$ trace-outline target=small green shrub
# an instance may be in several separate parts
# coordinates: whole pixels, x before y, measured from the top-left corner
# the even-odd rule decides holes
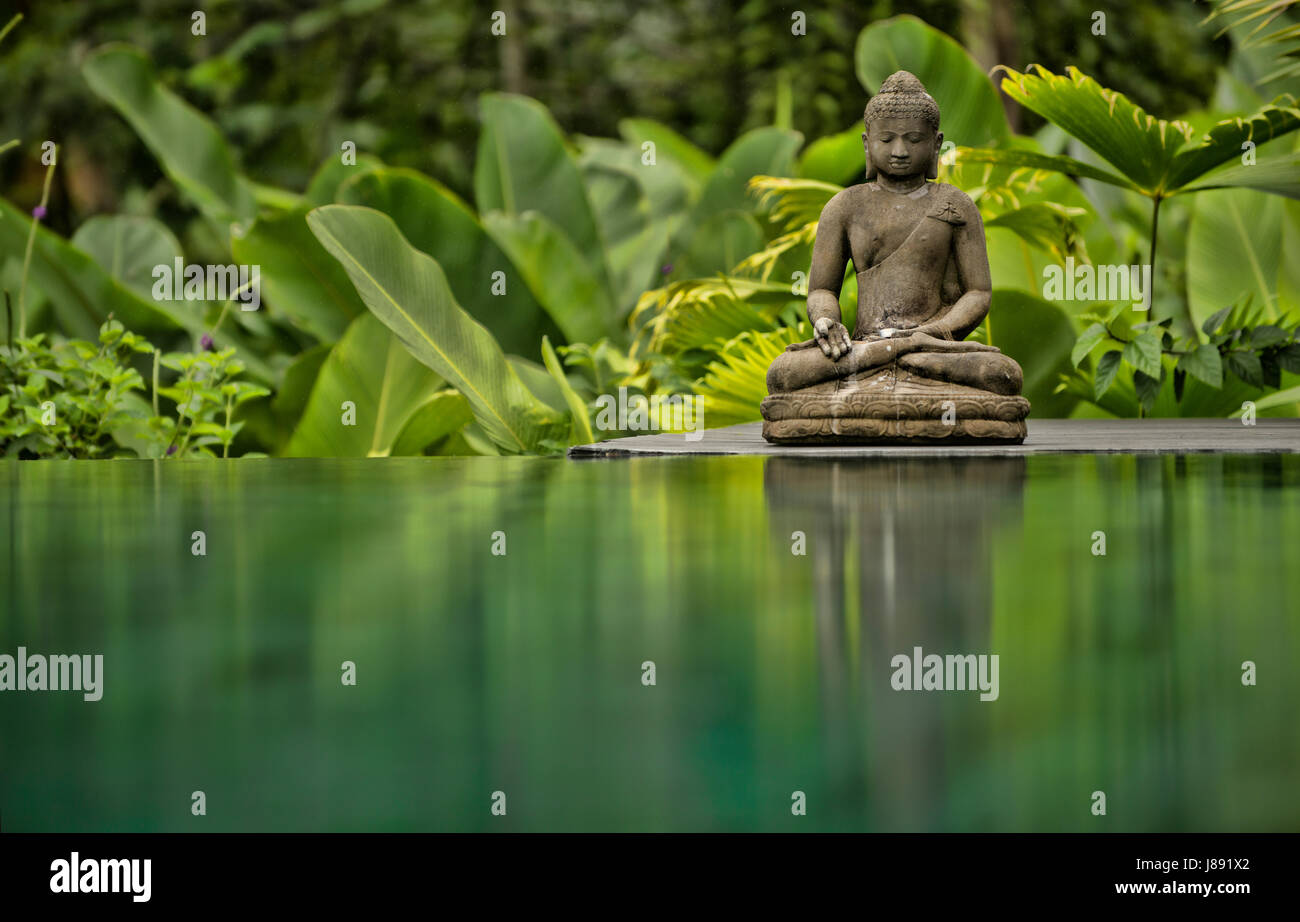
[[[111,318],[100,327],[98,344],[76,339],[49,343],[43,333],[0,346],[0,458],[215,457],[218,445],[224,458],[242,424],[232,419],[235,410],[246,401],[269,394],[266,388],[235,379],[244,369],[234,357],[234,348],[211,352],[206,336],[201,352],[160,355],[150,343]],[[144,396],[148,391],[140,374],[129,362],[138,353],[154,355],[152,404]],[[176,371],[180,375],[172,386],[159,387],[159,365]],[[175,417],[159,413],[160,396],[175,403]]]

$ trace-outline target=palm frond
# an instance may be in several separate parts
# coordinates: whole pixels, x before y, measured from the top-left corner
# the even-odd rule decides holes
[[[767,331],[749,331],[736,336],[723,346],[718,358],[707,367],[705,375],[696,383],[695,392],[704,399],[706,425],[710,428],[761,419],[760,403],[767,395],[766,374],[773,360],[789,345],[810,339],[813,333],[809,324],[803,323],[796,327],[783,327]]]
[[[985,227],[1003,227],[1012,231],[1028,243],[1050,252],[1062,263],[1069,256],[1086,263],[1090,262],[1082,233],[1075,219],[1085,214],[1085,209],[1066,206],[1051,202],[1034,202],[1018,208],[1010,209],[985,220]]]
[[[774,239],[764,248],[748,256],[733,269],[738,276],[755,277],[761,281],[767,282],[781,259],[789,253],[802,247],[810,249],[814,245],[818,223],[813,221]]]
[[[952,150],[941,159],[939,180],[961,188],[980,209],[986,219],[1001,212],[1024,207],[1023,199],[1040,191],[1047,178],[1057,175],[1055,171],[993,162],[972,160],[967,161],[960,157],[960,150]]]
[[[1208,172],[1240,155],[1244,141],[1260,143],[1300,129],[1300,110],[1291,97],[1284,97],[1248,116],[1223,119],[1198,138],[1190,122],[1156,119],[1118,92],[1102,86],[1076,68],[1068,67],[1065,74],[1056,74],[1038,65],[1023,73],[999,65],[1004,74],[1001,86],[1006,95],[1057,125],[1105,160],[1117,173],[1061,155],[1048,155],[1025,149],[958,149],[960,161],[1042,169],[1096,180],[1132,189],[1157,200],[1194,187],[1194,182]],[[1248,185],[1258,180],[1248,175],[1220,176],[1217,185]],[[1269,177],[1269,191],[1276,191],[1276,177]],[[1292,188],[1284,181],[1280,188]]]
[[[1245,36],[1237,39],[1242,47],[1251,47],[1285,41],[1296,36],[1300,28],[1294,25],[1283,25],[1269,32],[1265,31],[1280,17],[1298,4],[1300,0],[1214,0],[1215,9],[1210,12],[1202,22],[1203,26],[1217,19],[1224,24],[1216,34],[1216,38],[1234,30],[1239,30],[1255,20],[1260,20]]]
[[[788,285],[747,278],[720,276],[716,278],[685,280],[642,294],[630,320],[638,330],[631,354],[635,360],[650,354],[674,355],[692,349],[716,350],[740,333],[751,330],[773,330],[782,307],[798,297]]]
[[[760,207],[768,212],[772,220],[787,233],[801,229],[810,223],[816,224],[825,205],[834,195],[843,190],[842,186],[817,180],[759,175],[752,178],[747,185],[750,191],[757,194]]]
[[[1195,144],[1189,143],[1174,156],[1165,183],[1170,190],[1191,185],[1213,168],[1234,160],[1241,156],[1244,142],[1249,141],[1257,145],[1300,128],[1300,111],[1293,96],[1285,95],[1249,116],[1224,119],[1215,124]],[[1239,183],[1224,183],[1233,186]]]

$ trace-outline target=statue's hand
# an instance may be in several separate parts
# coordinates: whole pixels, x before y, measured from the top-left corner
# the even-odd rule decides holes
[[[818,319],[814,325],[815,340],[825,355],[835,361],[850,351],[851,343],[849,333],[843,324],[823,317]]]

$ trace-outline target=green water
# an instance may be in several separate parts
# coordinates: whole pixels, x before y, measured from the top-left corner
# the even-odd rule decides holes
[[[819,463],[757,458],[312,461],[5,463],[0,469],[0,653],[102,653],[103,700],[87,703],[78,692],[0,691],[0,820],[5,831],[256,830],[1299,830],[1300,688],[1300,456],[1072,457]],[[891,659],[918,646],[926,653],[999,655],[998,699],[982,702],[977,691],[894,691]],[[207,816],[191,816],[191,792],[206,792]],[[791,815],[792,792],[805,792],[807,816]],[[506,793],[506,816],[491,815],[493,791]],[[1093,791],[1106,792],[1106,816],[1092,815]],[[1257,685],[1242,685],[1244,660],[1256,663]],[[356,686],[341,683],[343,661],[356,663]],[[196,530],[206,533],[206,556],[191,553]],[[492,554],[495,531],[505,532],[505,556]],[[792,553],[794,531],[804,532],[805,556]],[[1105,532],[1106,555],[1094,555],[1094,532]],[[644,662],[655,663],[655,685],[643,685]]]

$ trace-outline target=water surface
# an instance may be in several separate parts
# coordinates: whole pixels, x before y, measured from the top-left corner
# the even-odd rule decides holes
[[[1300,456],[1048,456],[1000,460],[805,461],[776,458],[273,460],[226,462],[0,463],[0,653],[99,653],[105,657],[104,698],[91,704],[74,692],[0,692],[0,815],[5,831],[255,830],[1300,830],[1297,655],[1300,651]],[[977,691],[894,691],[892,659],[919,646],[926,653],[999,655],[998,699],[982,702]],[[191,816],[193,791],[206,792],[207,816]],[[1256,663],[1258,685],[1242,685],[1242,662]],[[1106,817],[1092,815],[1093,791],[1106,792]],[[356,687],[341,684],[343,662],[356,663]],[[506,816],[490,814],[494,791],[506,794]],[[791,815],[793,792],[805,794],[807,816]],[[194,531],[205,532],[206,556],[193,555]]]

